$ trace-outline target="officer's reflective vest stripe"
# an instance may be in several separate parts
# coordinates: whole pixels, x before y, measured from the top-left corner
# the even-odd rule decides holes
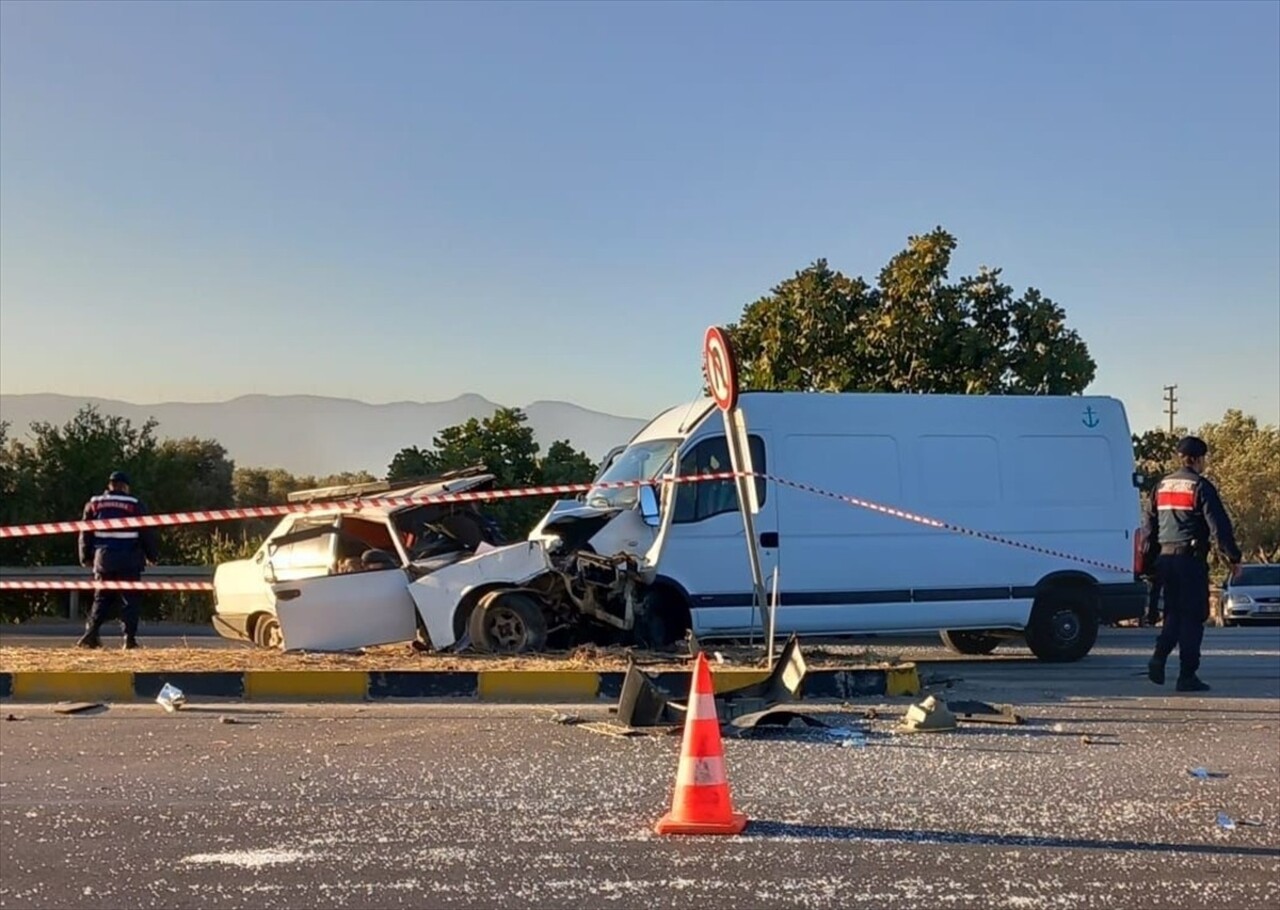
[[[1194,509],[1195,503],[1196,481],[1184,479],[1167,479],[1158,486],[1156,493],[1156,505],[1158,510],[1169,510],[1190,511]]]
[[[121,540],[138,539],[139,535],[139,531],[134,530],[130,531],[94,531],[94,537],[96,538]]]
[[[135,512],[139,503],[135,497],[121,494],[101,494],[91,498],[90,503],[93,510],[106,509],[117,510],[129,513]]]

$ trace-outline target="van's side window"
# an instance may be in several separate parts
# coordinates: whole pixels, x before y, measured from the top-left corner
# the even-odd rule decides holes
[[[720,514],[738,511],[738,497],[734,479],[683,483],[677,484],[673,523],[692,523]],[[679,472],[681,476],[732,471],[732,464],[725,437],[715,436],[702,440],[681,457]],[[749,435],[752,462],[756,471],[762,473],[766,472],[764,443],[759,436]],[[761,504],[765,501],[766,485],[763,478],[756,478],[756,493]]]

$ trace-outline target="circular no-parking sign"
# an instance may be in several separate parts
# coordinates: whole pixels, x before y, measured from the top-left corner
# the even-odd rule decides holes
[[[704,369],[712,397],[722,411],[730,411],[738,404],[739,391],[734,353],[728,335],[719,326],[709,326],[704,337]]]

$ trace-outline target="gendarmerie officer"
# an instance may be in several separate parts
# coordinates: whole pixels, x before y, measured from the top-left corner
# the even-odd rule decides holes
[[[156,563],[158,555],[154,531],[148,527],[116,530],[82,531],[79,537],[79,557],[82,565],[92,567],[96,581],[138,581],[147,562]],[[77,642],[79,647],[96,648],[101,646],[100,627],[119,610],[126,649],[136,648],[140,606],[138,593],[97,588],[84,634]],[[130,492],[130,480],[122,471],[113,471],[109,477],[106,491],[90,498],[84,507],[83,520],[139,517],[147,513],[144,504]]]
[[[1176,691],[1206,691],[1210,687],[1198,678],[1204,625],[1209,615],[1208,558],[1211,538],[1237,575],[1242,556],[1234,538],[1231,522],[1214,485],[1203,476],[1208,450],[1205,441],[1189,435],[1179,441],[1176,447],[1182,466],[1162,479],[1153,492],[1145,517],[1147,564],[1155,566],[1155,577],[1164,595],[1164,623],[1148,666],[1148,676],[1156,685],[1165,683],[1165,662],[1176,645],[1180,664]]]

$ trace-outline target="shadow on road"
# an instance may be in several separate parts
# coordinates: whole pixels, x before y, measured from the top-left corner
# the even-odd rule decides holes
[[[1240,845],[1151,842],[1064,837],[990,834],[920,830],[903,830],[850,826],[820,826],[768,821],[753,821],[744,834],[749,837],[798,838],[827,840],[876,841],[910,844],[939,844],[1025,848],[1038,847],[1057,849],[1086,849],[1110,851],[1151,852],[1172,852],[1209,855],[1280,858],[1280,847],[1257,847]]]

